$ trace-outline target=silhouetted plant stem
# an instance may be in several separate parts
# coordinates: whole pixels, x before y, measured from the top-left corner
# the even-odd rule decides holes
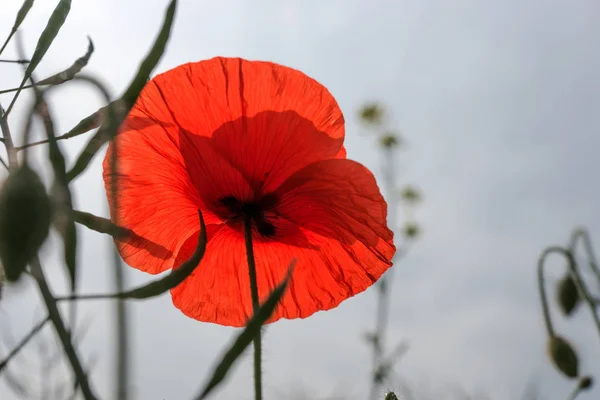
[[[538,259],[537,271],[539,292],[541,301],[545,325],[549,337],[554,337],[554,330],[551,318],[545,285],[544,271],[545,262],[549,254],[555,253],[564,254],[564,249],[555,246],[546,248],[541,254]]]
[[[29,60],[16,60],[4,59],[0,59],[0,63],[10,63],[21,64],[25,64],[29,62]]]
[[[42,268],[38,258],[36,256],[30,263],[32,274],[37,283],[44,302],[47,308],[50,320],[52,321],[64,350],[73,370],[75,377],[85,399],[88,400],[96,400],[97,398],[94,394],[88,381],[87,376],[78,357],[71,340],[71,336],[67,329],[58,309],[56,301],[52,294],[46,279]]]
[[[117,345],[116,344],[115,352],[117,366],[116,370],[117,390],[117,400],[125,400],[128,398],[127,385],[129,370],[128,343],[128,323],[126,305],[122,298],[116,298],[115,301]],[[115,245],[113,246],[112,253],[115,288],[117,292],[122,292],[125,286],[124,275],[122,269],[120,256]],[[114,224],[118,226],[119,221],[118,216],[118,197],[117,193],[118,187],[116,178],[111,179],[112,208],[111,213]],[[117,141],[113,139],[112,146],[112,155],[110,159],[110,168],[114,177],[118,177],[117,148]]]
[[[8,364],[13,357],[17,355],[20,350],[44,327],[49,320],[50,322],[50,317],[48,316],[42,320],[34,326],[31,330],[9,353],[0,363],[0,373]]]
[[[0,128],[2,132],[4,141],[3,142],[6,148],[8,156],[8,168],[14,169],[18,167],[18,162],[16,152],[7,119],[8,116],[0,103]],[[7,166],[6,161],[2,160],[3,165]]]
[[[256,314],[259,310],[260,306],[257,283],[256,270],[252,240],[252,225],[251,218],[245,217],[244,224],[245,240],[247,260],[249,271],[250,286],[252,302],[253,314]],[[259,329],[253,341],[254,347],[254,378],[255,400],[262,400],[262,372],[261,357],[262,353],[261,344],[261,330]]]

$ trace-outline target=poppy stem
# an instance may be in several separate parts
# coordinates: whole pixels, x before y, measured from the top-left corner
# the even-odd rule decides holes
[[[244,222],[245,240],[247,259],[249,270],[250,285],[252,302],[253,314],[256,315],[260,307],[257,282],[255,261],[252,240],[252,222],[250,217],[245,217]],[[255,400],[262,400],[262,372],[261,357],[262,355],[261,332],[260,328],[253,340],[254,348],[254,378]]]

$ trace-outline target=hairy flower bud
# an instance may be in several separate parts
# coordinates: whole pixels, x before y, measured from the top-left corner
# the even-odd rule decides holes
[[[29,166],[25,165],[10,173],[0,190],[0,258],[2,262],[6,279],[10,282],[16,281],[44,242],[48,234],[51,221],[51,203],[44,186],[37,174]]]
[[[552,336],[549,341],[547,349],[551,359],[556,368],[566,376],[570,378],[574,378],[578,376],[578,358],[576,352],[569,343],[563,338],[556,336]]]
[[[560,309],[565,316],[569,316],[573,313],[580,302],[581,298],[576,284],[573,278],[570,274],[568,274],[558,282],[557,287],[557,301]]]

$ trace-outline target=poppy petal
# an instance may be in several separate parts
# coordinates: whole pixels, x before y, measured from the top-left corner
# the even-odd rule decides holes
[[[313,122],[300,116],[294,111],[275,112],[266,111],[249,118],[244,117],[222,125],[209,140],[198,135],[190,135],[190,140],[196,143],[196,147],[207,141],[225,159],[241,173],[257,193],[268,193],[273,191],[294,173],[314,162],[334,158],[344,158],[345,152],[341,147],[343,138],[333,139],[328,135],[317,130]]]
[[[212,138],[214,148],[235,165],[256,189],[270,190],[282,183],[288,176],[312,162],[335,157],[344,158],[344,119],[338,104],[326,88],[299,71],[269,62],[248,61],[238,58],[214,58],[209,60],[183,65],[155,77],[144,89],[136,105],[139,113],[162,122],[170,136],[175,137],[182,131],[203,138]]]
[[[264,300],[286,274],[289,263],[296,257],[297,262],[288,291],[268,322],[273,322],[281,318],[305,318],[318,311],[334,308],[346,299],[363,291],[374,283],[390,266],[395,250],[392,233],[386,226],[386,207],[372,175],[360,164],[346,160],[328,160],[311,166],[296,174],[280,190],[286,189],[293,182],[297,185],[284,192],[282,205],[278,209],[281,217],[274,222],[277,230],[283,229],[282,237],[269,240],[254,235],[254,247],[257,271],[257,280],[260,299]],[[251,314],[252,307],[243,233],[223,224],[209,241],[205,258],[191,276],[171,291],[174,304],[185,314],[198,320],[233,326],[243,326]],[[179,256],[183,261],[192,253],[197,239],[193,237],[182,248]],[[296,212],[305,207],[307,212]]]
[[[344,139],[344,119],[338,104],[326,88],[300,71],[270,62],[250,61],[239,58],[229,58],[218,57],[207,60],[185,64],[158,75],[142,90],[142,95],[164,110],[163,114],[171,122],[188,131],[203,136],[211,136],[224,122],[237,120],[241,117],[252,117],[264,111],[278,112],[293,111],[303,118],[312,121],[318,131],[322,132],[334,139]]]
[[[280,200],[277,207],[278,214],[306,230],[347,243],[358,240],[372,247],[382,239],[393,247],[393,233],[387,228],[387,205],[378,187],[374,175],[360,163],[345,159],[332,159],[314,163],[297,172],[278,188],[276,192]]]
[[[199,225],[197,210],[202,208],[207,225],[222,222],[205,207],[197,189],[186,171],[184,161],[179,149],[164,132],[162,125],[135,118],[128,118],[121,128],[118,138],[117,174],[111,173],[110,160],[114,151],[114,145],[110,144],[103,163],[105,187],[112,214],[113,208],[112,181],[116,177],[118,200],[118,224],[129,230],[130,234],[124,239],[116,240],[117,247],[124,261],[130,266],[152,274],[156,274],[172,268],[179,249],[188,237],[198,232]],[[114,222],[116,215],[111,215]]]

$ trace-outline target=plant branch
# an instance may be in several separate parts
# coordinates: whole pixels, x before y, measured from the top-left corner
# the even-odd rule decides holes
[[[9,63],[24,64],[29,63],[29,60],[16,60],[0,59],[0,63]]]
[[[3,136],[3,141],[7,151],[9,162],[9,169],[14,169],[18,167],[18,162],[14,145],[7,119],[8,116],[0,103],[0,128],[2,132]],[[2,164],[6,166],[6,161],[2,160]]]
[[[30,332],[18,343],[0,363],[0,373],[8,364],[11,359],[18,354],[21,349],[43,328],[48,321],[50,321],[50,317],[48,316],[42,320],[32,328]]]

